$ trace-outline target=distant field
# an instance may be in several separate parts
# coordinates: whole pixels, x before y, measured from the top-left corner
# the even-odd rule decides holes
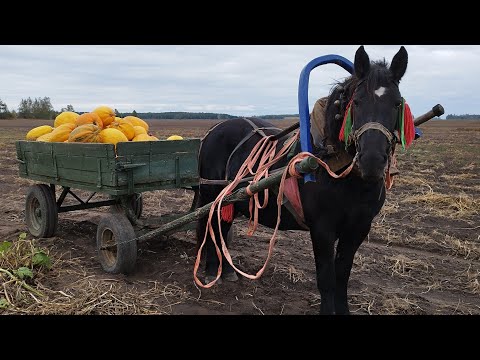
[[[480,314],[480,121],[436,120],[421,125],[424,135],[406,152],[398,152],[399,174],[381,212],[375,219],[369,236],[357,253],[349,285],[349,303],[354,314]],[[21,294],[9,300],[15,305],[0,311],[9,314],[267,314],[318,314],[320,302],[316,282],[313,254],[308,233],[297,231],[281,231],[271,262],[261,279],[254,281],[245,279],[200,291],[194,284],[192,272],[195,259],[195,234],[191,231],[180,232],[159,241],[140,245],[135,273],[130,276],[105,274],[95,257],[96,224],[107,208],[59,214],[59,230],[54,238],[36,240],[37,245],[46,248],[54,261],[52,269],[31,281],[46,295],[42,298],[20,297],[24,293],[8,284],[9,294]],[[54,122],[41,120],[0,120],[0,191],[2,195],[0,206],[0,240],[15,241],[22,232],[26,231],[24,203],[26,190],[33,182],[19,178],[14,143],[33,127]],[[236,221],[236,234],[231,249],[234,263],[247,272],[256,272],[263,263],[272,230],[261,227],[253,238],[246,235],[246,218]],[[193,199],[192,193],[185,190],[170,190],[144,193],[144,219],[155,219],[171,211],[187,211]],[[217,120],[149,120],[152,132],[161,139],[173,134],[201,138]],[[294,119],[271,122],[283,128],[293,123]]]

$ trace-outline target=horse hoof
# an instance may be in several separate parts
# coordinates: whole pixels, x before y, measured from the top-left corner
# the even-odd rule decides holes
[[[229,273],[222,275],[222,279],[229,282],[235,282],[239,279],[237,274],[235,273],[237,272],[233,272]]]
[[[204,281],[205,281],[205,285],[210,283],[214,281],[216,277],[217,276],[206,275]],[[220,285],[221,283],[222,285],[222,279],[221,277],[217,280],[216,284]]]

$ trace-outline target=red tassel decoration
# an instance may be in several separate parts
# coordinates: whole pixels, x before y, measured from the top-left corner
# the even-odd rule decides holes
[[[221,219],[226,222],[229,223],[233,222],[234,206],[233,204],[229,204],[224,206],[223,206],[221,210]]]
[[[404,122],[404,126],[405,144],[407,148],[410,144],[411,144],[415,137],[415,132],[414,121],[413,116],[409,107],[407,103],[405,103]]]

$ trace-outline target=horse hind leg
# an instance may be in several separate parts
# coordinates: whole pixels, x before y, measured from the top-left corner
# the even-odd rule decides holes
[[[233,267],[227,262],[225,258],[223,258],[224,260],[224,270],[222,273],[222,279],[229,282],[234,282],[238,281],[238,276],[235,271]],[[235,229],[232,222],[228,227],[228,231],[226,237],[224,236],[227,246],[231,244],[234,237]],[[223,230],[223,222],[222,220],[222,232]]]
[[[205,263],[205,283],[211,283],[216,277],[219,265],[219,260],[210,234],[207,234],[206,242],[204,247]],[[222,279],[226,281],[234,281],[238,280],[238,277],[234,270],[227,261],[222,253],[222,277],[218,279],[217,284],[222,284]],[[204,239],[208,217],[206,216],[201,218],[197,222],[196,232],[197,238],[197,252]],[[222,220],[221,225],[222,234],[228,247],[231,238],[233,237],[233,231],[229,232],[232,226],[232,223],[228,223]],[[215,215],[212,219],[212,223],[217,245],[221,250],[221,244],[216,217]],[[199,207],[200,207],[213,201],[200,194],[199,201]]]

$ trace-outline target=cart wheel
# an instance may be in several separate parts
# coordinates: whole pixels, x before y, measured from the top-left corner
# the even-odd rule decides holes
[[[123,204],[116,204],[112,206],[112,208],[113,212],[124,211],[125,214],[130,221],[131,223],[135,224],[136,220],[138,220],[141,216],[143,209],[143,198],[141,193],[136,193],[128,197],[127,204],[129,204],[130,208],[133,212],[135,214],[135,218],[133,220],[131,217],[130,212],[126,211],[125,210],[122,205]]]
[[[37,237],[44,237],[42,238],[52,237],[56,231],[58,220],[58,215],[57,206],[51,188],[44,184],[35,184],[37,185],[30,186],[27,192],[25,211],[26,222],[28,229],[32,236]]]
[[[96,237],[98,257],[103,268],[106,272],[113,273],[122,273],[126,274],[132,272],[135,266],[137,254],[137,245],[136,241],[131,241],[135,236],[134,230],[131,224],[123,212],[116,212],[118,213],[108,214],[101,219],[97,228],[97,237]]]

